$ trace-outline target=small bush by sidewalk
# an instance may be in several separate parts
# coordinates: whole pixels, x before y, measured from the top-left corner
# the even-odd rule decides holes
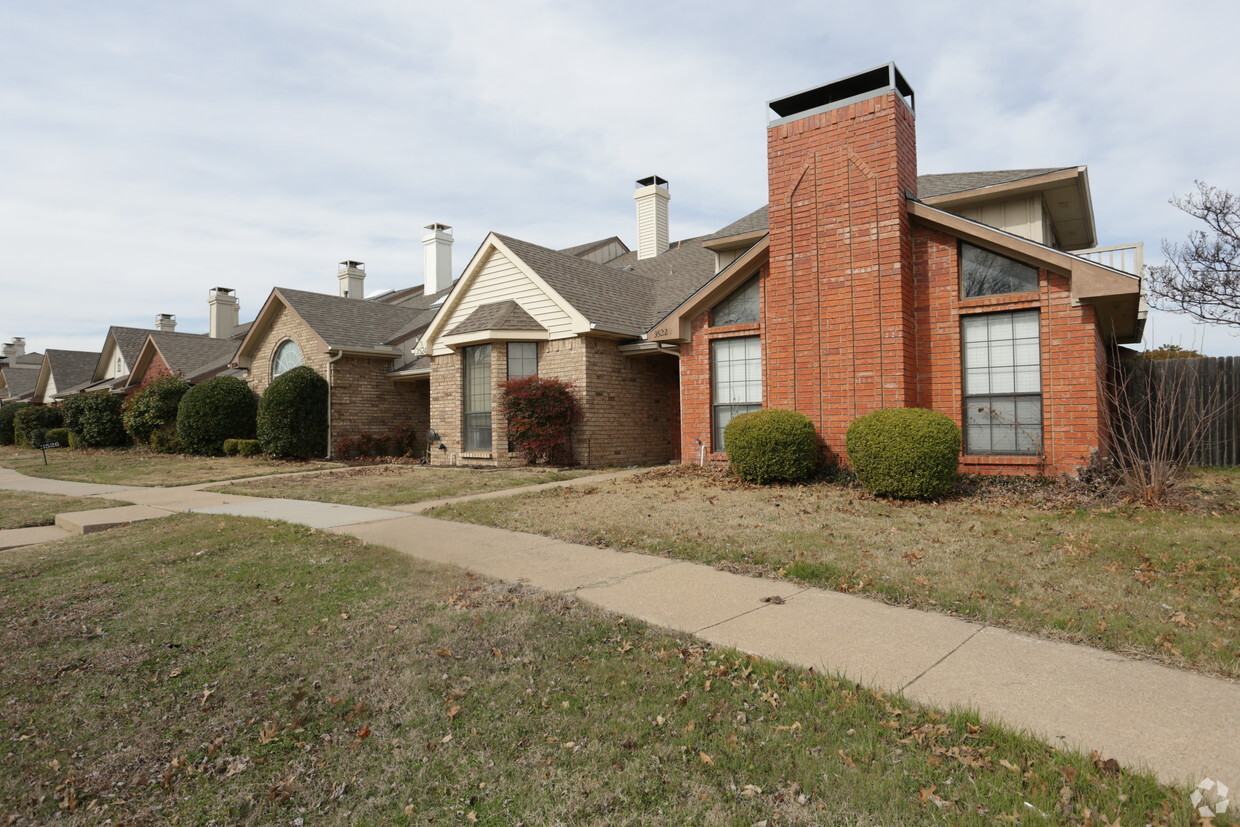
[[[960,429],[951,419],[941,413],[921,408],[889,408],[874,411],[855,420],[847,431],[846,445],[849,461],[862,485],[876,495],[902,499],[926,499],[941,496],[949,492],[957,480],[961,443]]]

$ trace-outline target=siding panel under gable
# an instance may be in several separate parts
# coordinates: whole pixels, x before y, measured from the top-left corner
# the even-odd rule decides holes
[[[1044,223],[1043,208],[1040,198],[1034,197],[1021,197],[1002,201],[993,202],[965,208],[957,211],[964,217],[1040,243],[1049,243]]]
[[[569,315],[503,253],[496,249],[489,257],[461,300],[441,328],[440,337],[465,320],[478,306],[506,300],[514,300],[540,324],[547,329],[552,339],[573,336],[572,321]],[[448,355],[454,351],[436,341],[431,352],[435,356]]]

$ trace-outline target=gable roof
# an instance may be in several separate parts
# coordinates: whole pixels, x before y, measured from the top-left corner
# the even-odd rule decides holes
[[[634,271],[599,264],[507,236],[494,234],[499,240],[595,327],[604,331],[638,336],[645,330],[654,305],[653,286],[649,278]]]
[[[512,299],[477,306],[469,316],[445,334],[451,336],[488,330],[545,330],[545,328],[540,324]]]
[[[17,399],[31,395],[35,389],[39,375],[39,371],[27,369],[14,369],[9,366],[0,370],[3,375],[10,398]]]
[[[208,368],[227,366],[236,352],[239,344],[235,338],[221,339],[198,334],[186,334],[171,332],[153,332],[148,337],[150,346],[156,349],[172,372],[191,380]]]
[[[95,382],[102,381],[108,368],[104,361],[105,356],[109,351],[109,343],[114,342],[116,347],[123,359],[127,370],[131,371],[148,335],[154,331],[149,329],[115,326],[110,326],[104,344],[93,371],[91,379]]]
[[[49,381],[53,382],[59,394],[61,388],[69,389],[91,381],[95,366],[100,357],[101,353],[53,349],[49,349],[45,352],[34,393],[36,397],[46,396]]]
[[[271,325],[279,306],[286,307],[306,324],[327,350],[339,350],[384,352],[390,350],[385,344],[403,330],[424,311],[417,307],[390,304],[364,299],[349,298],[287,288],[277,287],[271,293],[237,350],[237,358],[248,357]]]

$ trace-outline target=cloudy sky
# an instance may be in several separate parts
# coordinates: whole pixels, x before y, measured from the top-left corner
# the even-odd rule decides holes
[[[1158,261],[1161,238],[1181,239],[1195,224],[1167,202],[1196,179],[1240,191],[1240,53],[1232,47],[1240,13],[1235,3],[1093,2],[1050,0],[1034,4],[942,2],[555,2],[427,3],[393,0],[49,2],[3,4],[4,51],[0,51],[0,339],[25,335],[29,347],[98,350],[109,324],[150,327],[156,313],[176,313],[181,331],[205,332],[207,290],[217,285],[236,288],[248,320],[275,284],[335,293],[335,262],[348,258],[366,261],[368,292],[422,281],[421,226],[438,220],[455,226],[454,266],[458,273],[490,229],[556,248],[614,234],[634,242],[633,179],[656,173],[671,181],[673,238],[713,231],[765,202],[765,101],[894,59],[917,92],[920,172],[1088,165],[1101,244],[1145,241],[1147,260]],[[1240,335],[1153,312],[1146,344],[1178,343],[1213,355],[1240,354]]]

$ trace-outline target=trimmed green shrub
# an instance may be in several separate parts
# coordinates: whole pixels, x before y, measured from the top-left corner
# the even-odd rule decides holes
[[[68,448],[75,451],[83,449],[85,446],[81,444],[80,440],[76,433],[68,430]]]
[[[328,383],[309,366],[299,366],[286,372],[272,381],[259,401],[257,415],[257,436],[263,452],[273,457],[302,459],[326,456],[328,445]]]
[[[29,406],[25,401],[0,405],[0,445],[13,445],[15,441],[14,430],[14,419],[19,411]]]
[[[507,419],[507,435],[512,449],[521,452],[528,463],[544,462],[558,464],[572,463],[571,433],[573,424],[580,414],[580,404],[574,392],[572,384],[558,379],[533,376],[508,380],[503,384],[502,411]]]
[[[237,439],[225,439],[222,446],[223,454],[226,456],[234,456],[238,455],[238,443],[241,441]]]
[[[158,450],[154,444],[154,434],[160,430],[171,431],[174,427],[180,401],[190,386],[185,380],[179,377],[166,377],[147,384],[126,398],[122,406],[122,419],[125,430],[137,443],[150,445]],[[168,442],[169,433],[165,433],[164,445]]]
[[[182,397],[176,417],[176,434],[184,450],[192,454],[209,455],[221,455],[225,438],[254,438],[257,401],[254,394],[243,380],[231,376],[216,376],[192,387]]]
[[[45,444],[52,443],[58,444],[60,448],[74,448],[74,441],[72,432],[66,428],[54,428],[44,431],[44,440]]]
[[[863,486],[876,495],[904,499],[923,499],[941,496],[952,488],[957,478],[961,445],[961,430],[950,418],[941,413],[921,408],[888,408],[874,411],[855,420],[846,433],[846,448],[849,460]]]
[[[79,443],[85,447],[110,447],[124,444],[128,440],[121,416],[122,402],[121,397],[106,392],[73,395],[64,399],[60,405],[64,418],[65,426],[77,435]]]
[[[235,439],[237,455],[243,457],[257,456],[263,453],[260,440],[256,439]]]
[[[735,416],[726,426],[724,432],[724,446],[733,473],[743,480],[759,484],[779,481],[794,482],[805,480],[813,474],[819,459],[818,438],[811,420],[804,415],[794,411],[775,409],[764,409]]]
[[[27,446],[32,444],[31,437],[35,431],[42,432],[50,428],[58,428],[64,425],[62,414],[58,408],[41,405],[30,405],[21,409],[16,415],[14,421],[15,444]]]

